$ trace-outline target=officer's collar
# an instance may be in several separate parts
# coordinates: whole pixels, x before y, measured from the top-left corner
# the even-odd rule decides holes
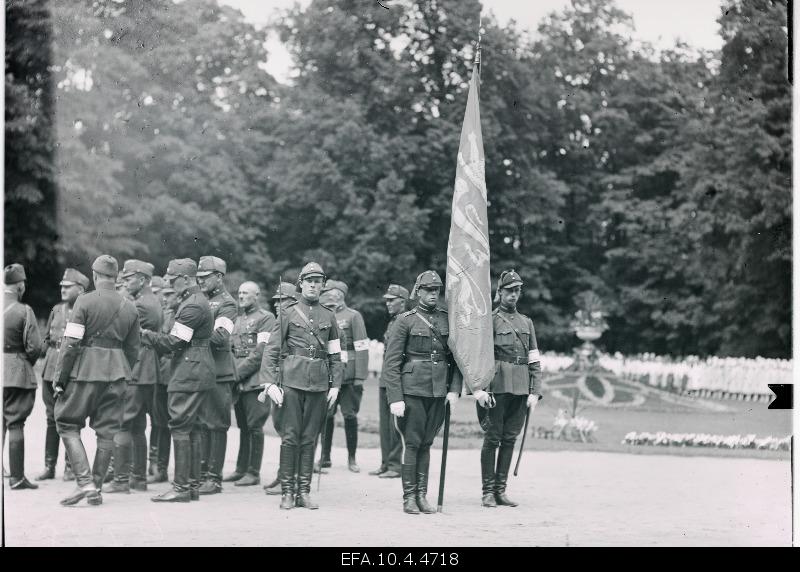
[[[193,286],[188,287],[183,293],[178,296],[179,300],[183,301],[191,295],[198,293],[200,290],[199,286],[195,285],[191,285]]]
[[[419,301],[417,306],[419,309],[428,313],[433,313],[436,309],[437,308],[436,304],[432,305],[433,306],[428,306],[421,301]]]
[[[501,304],[499,307],[499,310],[505,313],[510,314],[516,314],[517,310],[516,306],[510,309],[506,307]]]
[[[144,296],[145,294],[152,293],[151,287],[146,285],[145,284],[133,298],[137,300]]]
[[[254,304],[248,308],[244,308],[244,313],[245,315],[249,315],[257,311],[258,310],[260,310],[260,306],[256,303],[257,304]]]
[[[220,295],[226,291],[224,285],[219,285],[213,289],[209,294],[210,298],[212,296],[216,296]]]
[[[303,304],[308,306],[311,307],[320,305],[319,303],[319,299],[312,301],[308,300],[303,296],[301,294],[298,298],[298,302],[302,302]]]
[[[116,290],[116,285],[112,282],[102,282],[102,281],[95,284],[95,289],[98,290]]]

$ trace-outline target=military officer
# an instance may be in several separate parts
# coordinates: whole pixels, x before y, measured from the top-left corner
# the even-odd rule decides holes
[[[108,255],[101,255],[91,264],[95,290],[78,298],[66,326],[54,376],[57,398],[54,411],[57,428],[71,462],[77,484],[76,490],[60,502],[65,506],[77,504],[85,497],[90,505],[102,504],[100,487],[107,472],[113,451],[113,438],[121,428],[127,382],[132,379],[132,369],[138,358],[140,344],[138,315],[134,304],[115,292],[115,277],[118,271],[117,260]],[[88,459],[79,433],[88,417],[97,437],[97,448],[91,472]]]
[[[346,442],[348,453],[348,467],[350,471],[358,473],[360,469],[356,462],[356,453],[358,438],[358,413],[363,393],[363,383],[366,378],[369,355],[369,343],[363,318],[360,312],[348,307],[344,301],[349,288],[344,282],[336,280],[327,280],[320,299],[321,304],[335,313],[342,346],[342,360],[344,364],[344,374],[338,400],[328,411],[324,430],[321,457],[318,467],[331,467],[330,457],[336,410],[341,407],[344,423]]]
[[[234,360],[231,347],[231,336],[238,311],[236,301],[226,290],[222,280],[227,270],[225,261],[215,256],[202,256],[199,262],[197,274],[198,285],[207,297],[214,316],[214,330],[210,344],[216,367],[216,384],[208,395],[201,411],[201,423],[203,427],[203,459],[205,463],[205,479],[200,488],[200,494],[216,494],[222,492],[222,473],[227,442],[227,433],[231,423],[231,410],[233,402],[233,385],[236,379]]]
[[[508,475],[516,439],[523,426],[527,408],[533,412],[541,396],[541,369],[539,352],[532,320],[517,311],[516,307],[521,295],[522,280],[516,271],[509,270],[502,273],[499,279],[495,301],[499,301],[499,307],[493,312],[494,346],[496,374],[487,391],[475,391],[478,416],[485,433],[481,454],[482,502],[483,507],[518,506],[505,493]]]
[[[42,376],[42,398],[45,405],[47,424],[45,446],[45,468],[42,474],[36,477],[36,480],[46,480],[55,478],[55,468],[59,450],[60,440],[56,427],[54,412],[55,398],[53,392],[53,383],[56,363],[66,324],[69,320],[75,303],[79,295],[83,294],[89,286],[89,278],[73,268],[67,268],[60,283],[61,296],[62,302],[53,307],[48,318],[44,343],[46,354],[44,360]],[[65,453],[65,461],[64,480],[68,481],[74,479],[68,457]]]
[[[151,474],[147,479],[148,484],[168,481],[168,469],[171,447],[171,436],[169,428],[168,383],[172,374],[171,369],[172,353],[164,353],[159,356],[160,375],[154,389],[154,396],[151,420],[151,449],[155,443],[155,463],[151,460]],[[171,333],[175,318],[175,313],[178,303],[177,296],[174,289],[162,277],[163,284],[159,292],[164,317],[160,333]]]
[[[238,395],[234,408],[240,435],[239,451],[235,472],[223,481],[235,482],[235,486],[249,486],[259,484],[264,444],[263,428],[270,413],[270,399],[262,402],[257,399],[260,390],[258,374],[264,347],[274,326],[275,318],[270,312],[261,308],[259,304],[260,288],[253,282],[248,281],[240,285],[238,292],[240,313],[235,322],[232,338],[237,371],[239,376]]]
[[[154,399],[154,388],[160,376],[160,367],[158,355],[151,345],[145,341],[141,345],[139,356],[126,391],[122,428],[115,437],[114,464],[114,480],[103,487],[103,492],[112,493],[128,493],[130,489],[147,491],[147,462],[146,415],[151,413]],[[163,322],[163,311],[159,301],[150,288],[150,283],[154,268],[152,264],[140,260],[130,259],[125,262],[121,275],[126,289],[133,299],[139,318],[140,328],[144,330],[159,331]]]
[[[371,471],[369,475],[376,475],[382,478],[400,478],[402,445],[398,435],[394,428],[390,411],[384,374],[385,366],[383,366],[379,380],[379,427],[381,451],[381,465],[377,470]],[[402,286],[395,284],[390,284],[386,292],[383,296],[390,319],[383,337],[384,348],[388,345],[392,327],[395,323],[398,316],[407,310],[409,291]]]
[[[37,489],[38,485],[29,482],[24,473],[24,424],[33,409],[37,382],[33,367],[43,349],[42,342],[33,310],[27,305],[20,301],[26,289],[26,276],[23,265],[15,263],[4,267],[4,317],[3,400],[3,442],[7,430],[9,435],[10,490]]]
[[[316,509],[317,505],[310,500],[310,487],[313,474],[314,452],[317,438],[326,413],[326,393],[328,406],[333,404],[337,398],[342,379],[341,344],[335,314],[319,304],[319,297],[326,277],[319,263],[309,262],[300,272],[297,289],[301,294],[298,299],[287,303],[280,320],[276,322],[263,355],[259,381],[274,404],[283,409],[278,427],[281,435],[280,465],[279,472],[282,490],[281,509],[290,509],[295,506]],[[295,483],[295,471],[299,475]]]
[[[171,355],[171,364],[167,387],[169,426],[172,435],[175,461],[173,489],[150,499],[156,502],[186,502],[199,499],[201,450],[201,428],[199,416],[206,396],[215,384],[215,362],[210,348],[214,319],[208,300],[201,292],[196,282],[197,265],[192,259],[173,259],[169,263],[165,279],[175,291],[179,304],[169,333],[146,330],[142,333],[143,342],[150,344],[160,355]]]
[[[281,313],[285,311],[285,307],[290,303],[296,301],[297,297],[296,285],[288,282],[281,282],[276,293],[272,298],[273,302],[273,310],[281,322]],[[274,480],[263,487],[267,495],[282,495],[279,471]],[[280,422],[283,412],[282,408],[272,408],[273,425],[277,433],[281,433],[280,426]],[[259,399],[266,401],[262,395]]]
[[[429,270],[419,275],[411,294],[411,299],[420,296],[417,307],[400,315],[393,327],[385,354],[384,377],[390,410],[403,443],[401,475],[404,501],[403,511],[411,514],[436,512],[426,499],[431,446],[445,419],[445,402],[449,402],[451,407],[456,403],[462,387],[462,377],[447,346],[449,331],[447,311],[436,306],[443,281],[435,271]]]

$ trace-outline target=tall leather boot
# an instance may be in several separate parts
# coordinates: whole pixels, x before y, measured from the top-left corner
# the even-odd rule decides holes
[[[55,478],[55,471],[59,450],[60,440],[55,426],[47,426],[46,430],[45,451],[45,468],[43,472],[34,479],[38,481],[53,479]]]
[[[222,493],[222,471],[227,441],[227,432],[223,431],[209,431],[210,441],[207,479],[200,487],[199,494],[205,495]]]
[[[282,497],[280,505],[281,509],[288,510],[295,507],[295,475],[297,454],[296,447],[286,444],[282,444],[280,449],[279,476],[281,487]]]
[[[508,474],[513,455],[513,444],[509,445],[505,445],[501,444],[498,455],[497,464],[497,469],[495,475],[495,497],[497,505],[515,507],[519,504],[510,499],[505,493]]]
[[[97,440],[97,448],[92,468],[92,478],[97,492],[97,496],[92,498],[86,498],[88,503],[94,505],[102,504],[101,490],[105,477],[108,473],[114,452],[114,444],[112,440]]]
[[[190,502],[191,498],[189,479],[192,453],[192,443],[189,436],[181,435],[175,441],[174,445],[175,465],[173,487],[169,491],[151,498],[152,502]]]
[[[416,498],[418,507],[422,513],[429,514],[435,513],[436,509],[428,502],[426,497],[427,491],[430,457],[429,449],[418,451],[416,474],[417,485]]]
[[[405,513],[412,514],[419,514],[419,511],[416,500],[417,490],[417,482],[416,463],[412,464],[403,464],[401,468],[401,478],[403,493],[403,509]]]
[[[65,447],[64,462],[64,469],[63,480],[68,482],[69,481],[73,481],[76,477],[73,471],[69,456]]]
[[[481,452],[480,460],[481,464],[482,490],[482,506],[487,507],[498,507],[494,496],[495,486],[496,448],[484,442]]]
[[[147,440],[145,434],[142,432],[133,435],[131,472],[130,479],[130,488],[139,491],[147,491],[147,475],[148,453]]]
[[[73,470],[75,476],[77,487],[69,496],[61,500],[60,504],[64,506],[71,506],[76,504],[85,498],[90,499],[94,499],[99,498],[99,492],[93,480],[88,458],[86,454],[85,450],[78,433],[61,436],[62,440]],[[100,504],[97,501],[90,504]]]
[[[128,494],[130,490],[129,482],[131,469],[131,450],[132,440],[130,432],[126,431],[118,432],[114,440],[113,467],[114,478],[111,482],[102,487],[102,492],[109,493],[121,493]]]
[[[236,486],[252,486],[260,483],[260,471],[263,457],[264,441],[264,435],[261,430],[257,430],[250,433],[248,437],[250,446],[250,452],[248,465],[246,474],[234,484]]]
[[[324,434],[324,438],[322,442],[321,453],[320,459],[317,468],[322,469],[331,467],[331,456],[332,440],[335,424],[335,420],[333,415],[327,415],[325,421]]]
[[[201,458],[200,471],[200,479],[201,483],[205,482],[208,477],[208,466],[210,454],[210,431],[204,427],[200,429]]]
[[[305,508],[315,510],[320,507],[310,500],[310,492],[311,482],[313,478],[313,469],[314,443],[301,447],[299,462],[298,481],[298,492],[296,500],[296,506],[300,508]]]
[[[166,482],[168,478],[167,470],[169,461],[171,446],[171,435],[168,427],[158,427],[157,456],[156,463],[156,467],[152,475],[147,478],[147,483],[153,483]]]
[[[160,427],[155,425],[151,425],[150,440],[148,452],[148,459],[149,463],[148,470],[148,476],[152,476],[155,475],[157,469],[158,453],[158,448]],[[151,420],[152,422],[152,415]]]
[[[200,501],[199,490],[201,483],[201,460],[203,445],[202,433],[198,430],[193,430],[190,435],[191,448],[191,452],[189,470],[189,477],[190,499],[193,501]]]
[[[344,418],[344,426],[346,439],[346,443],[348,451],[348,469],[352,472],[356,473],[360,472],[360,469],[356,462],[356,454],[358,439],[358,419],[354,417]]]
[[[251,454],[250,450],[251,446],[250,432],[245,428],[240,428],[239,433],[240,439],[235,471],[227,477],[223,478],[222,482],[235,482],[246,476]]]
[[[9,452],[10,486],[11,490],[38,489],[38,485],[29,482],[24,473],[24,438],[23,428],[8,428],[9,438],[8,448]]]

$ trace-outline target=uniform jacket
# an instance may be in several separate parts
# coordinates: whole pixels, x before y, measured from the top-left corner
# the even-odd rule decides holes
[[[341,343],[336,319],[334,313],[316,302],[310,304],[301,297],[299,301],[291,301],[281,308],[281,321],[276,320],[262,357],[259,384],[278,384],[280,374],[278,358],[282,356],[282,384],[287,387],[314,392],[326,391],[331,387],[340,387],[342,382]],[[310,325],[306,322],[301,313],[308,319]],[[313,357],[302,353],[313,353]]]
[[[210,347],[214,320],[208,299],[202,294],[196,285],[183,292],[170,333],[147,331],[143,333],[143,339],[153,347],[160,354],[172,354],[168,387],[168,392],[196,392],[211,389],[214,385],[216,375],[214,359]]]
[[[69,380],[108,382],[120,380],[131,381],[133,368],[137,360],[140,347],[140,331],[137,311],[133,303],[120,296],[114,289],[114,285],[101,283],[93,291],[79,296],[74,305],[59,352],[54,380],[62,384]]]
[[[263,351],[269,339],[275,323],[275,318],[272,313],[257,306],[253,306],[249,310],[244,312],[237,317],[234,327],[234,331],[231,337],[239,380],[239,389],[245,391],[260,389],[258,372],[261,366]]]
[[[384,372],[386,371],[385,363],[386,359],[386,354],[385,349],[388,345],[389,340],[391,335],[391,331],[394,324],[395,324],[400,313],[391,316],[383,337],[384,350],[381,373],[379,379],[379,387],[386,387]]]
[[[167,385],[171,376],[171,366],[172,356],[169,352],[164,354],[159,354],[160,374],[157,383],[160,384]],[[161,333],[169,333],[174,325],[175,317],[175,308],[167,308],[163,310],[164,319],[161,327],[158,331]]]
[[[33,368],[34,364],[42,351],[42,342],[33,310],[27,305],[18,301],[16,294],[5,293],[4,308],[4,351],[3,386],[30,389],[36,389],[37,381]]]
[[[233,325],[238,313],[238,307],[236,301],[222,286],[210,293],[209,303],[214,318],[213,329],[210,344],[215,363],[217,382],[230,382],[236,380],[235,365],[231,345],[231,334],[233,330]]]
[[[140,329],[155,331],[160,331],[164,320],[162,308],[160,302],[149,286],[144,286],[133,300],[139,316]],[[148,342],[143,342],[137,363],[133,370],[133,382],[140,384],[154,384],[158,382],[161,376],[160,371],[159,356],[153,347]]]
[[[495,376],[488,390],[495,393],[509,393],[517,395],[537,394],[541,396],[541,368],[538,348],[533,324],[530,318],[517,312],[510,313],[498,308],[493,314],[495,367]],[[524,347],[515,332],[515,328],[524,342]]]
[[[359,311],[343,305],[335,310],[335,315],[342,347],[342,356],[344,364],[343,384],[351,384],[362,385],[367,376],[369,355],[369,343],[363,318]]]
[[[447,310],[439,308],[427,310],[420,306],[400,315],[393,326],[385,355],[383,377],[387,390],[388,403],[403,401],[403,394],[426,397],[443,397],[449,392],[461,393],[462,375],[455,363],[447,346],[449,331]],[[443,339],[444,345],[439,341],[422,317],[429,321],[436,328]]]
[[[56,364],[66,325],[71,315],[72,310],[65,301],[53,307],[48,318],[43,351],[46,352],[44,360],[42,379],[49,382],[53,381],[56,367]]]

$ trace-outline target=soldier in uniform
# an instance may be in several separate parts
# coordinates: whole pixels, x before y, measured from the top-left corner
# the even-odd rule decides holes
[[[90,505],[102,504],[100,487],[107,472],[113,451],[113,438],[121,428],[127,382],[132,379],[132,368],[137,361],[140,345],[138,314],[134,305],[114,291],[115,277],[118,271],[117,260],[108,255],[100,255],[92,264],[93,278],[95,290],[79,297],[75,303],[71,317],[66,326],[54,376],[57,399],[55,406],[55,420],[76,477],[77,489],[60,503],[65,506],[76,504],[85,497]],[[88,417],[97,437],[97,448],[93,466],[90,472],[88,458],[79,434]]]
[[[370,471],[369,475],[376,475],[382,478],[400,478],[401,464],[402,444],[394,427],[390,411],[384,374],[385,370],[384,365],[379,380],[379,427],[381,451],[381,466],[376,470]],[[392,327],[401,313],[406,311],[409,295],[408,289],[396,284],[390,284],[384,297],[387,310],[390,317],[383,339],[384,347],[388,345]]]
[[[348,453],[348,469],[356,474],[360,470],[356,462],[356,453],[358,438],[358,413],[363,394],[363,383],[366,378],[369,355],[369,343],[363,318],[360,312],[348,307],[344,301],[349,288],[343,281],[327,280],[320,299],[321,304],[335,313],[342,346],[342,360],[344,364],[344,374],[338,400],[328,411],[324,429],[321,456],[317,469],[331,466],[330,457],[336,410],[341,407],[344,423],[346,442]]]
[[[153,482],[149,477],[155,474],[157,470],[158,449],[159,435],[160,428],[155,425],[154,414],[155,391],[154,389],[154,401],[151,405],[149,413],[151,430],[150,435],[150,442],[148,456],[149,467],[148,468],[148,482]],[[163,277],[155,275],[151,277],[150,288],[162,309],[163,315],[164,301],[164,297],[161,291],[165,286]],[[161,359],[159,357],[159,366]]]
[[[35,316],[31,308],[20,301],[26,289],[26,277],[23,265],[15,263],[4,267],[4,318],[3,401],[3,441],[5,441],[5,432],[9,432],[9,444],[10,486],[11,490],[37,489],[38,485],[29,482],[24,473],[24,425],[34,406],[37,382],[33,367],[43,348]]]
[[[391,413],[396,417],[395,423],[403,443],[401,475],[404,501],[403,512],[414,514],[436,512],[426,499],[431,446],[444,421],[446,401],[453,407],[462,389],[462,377],[447,346],[449,331],[447,311],[436,306],[443,281],[435,271],[429,270],[419,275],[411,294],[411,299],[420,296],[417,307],[400,315],[394,324],[386,350],[383,374]]]
[[[157,352],[147,342],[143,342],[126,393],[122,429],[115,437],[114,466],[114,479],[103,488],[103,492],[112,493],[122,492],[127,494],[130,489],[147,491],[147,462],[146,415],[151,412],[154,399],[154,388],[160,376],[160,366]],[[150,283],[154,268],[152,264],[140,260],[132,259],[126,261],[121,274],[127,291],[132,296],[139,318],[141,330],[160,331],[163,321],[163,312],[159,299],[151,292]]]
[[[46,480],[55,478],[55,469],[59,450],[60,440],[55,423],[54,410],[55,401],[53,385],[56,364],[66,324],[69,320],[75,303],[79,295],[83,294],[89,286],[89,278],[73,268],[67,268],[60,283],[62,302],[53,307],[48,318],[44,343],[46,352],[42,375],[42,398],[45,405],[47,424],[45,446],[45,468],[42,474],[36,477],[36,480]],[[65,453],[65,463],[64,480],[68,481],[74,479],[68,457]]]
[[[215,256],[204,256],[200,258],[197,274],[198,284],[207,297],[214,316],[214,330],[210,344],[216,367],[216,384],[208,395],[201,411],[201,423],[203,427],[203,475],[204,481],[200,488],[200,494],[216,494],[222,492],[222,473],[227,442],[227,433],[231,423],[231,410],[233,402],[233,385],[236,380],[235,365],[231,347],[231,337],[238,312],[236,301],[226,290],[222,280],[226,272],[226,262]]]
[[[516,306],[521,296],[522,279],[513,269],[502,273],[499,279],[495,301],[499,301],[500,305],[493,313],[494,345],[496,372],[487,392],[480,390],[475,392],[478,416],[485,433],[481,454],[482,502],[483,507],[518,506],[505,493],[508,475],[516,439],[523,426],[527,408],[532,412],[541,396],[541,371],[540,358],[533,324],[530,318],[517,312]]]
[[[287,303],[280,319],[276,323],[263,354],[260,381],[269,397],[282,410],[277,427],[281,435],[280,465],[279,472],[282,490],[281,509],[290,509],[296,506],[311,509],[319,508],[310,499],[310,487],[313,474],[314,452],[318,435],[326,413],[326,393],[328,405],[334,404],[342,381],[341,344],[335,314],[319,304],[319,297],[326,278],[321,266],[313,261],[303,267],[300,274],[297,289],[301,294],[296,301]],[[295,483],[295,471],[298,476]]]
[[[281,282],[276,293],[272,298],[273,302],[273,310],[276,316],[280,317],[286,306],[297,300],[297,290],[294,284],[287,282]],[[282,495],[279,471],[273,481],[263,486],[266,495]],[[281,434],[280,425],[280,421],[282,418],[282,408],[274,408],[272,412],[273,424],[277,433]]]
[[[253,282],[245,282],[240,285],[238,293],[240,313],[235,322],[232,338],[237,371],[239,376],[238,395],[234,408],[240,436],[239,450],[235,472],[223,480],[235,483],[235,486],[249,486],[259,484],[264,444],[263,428],[270,413],[270,401],[261,402],[257,398],[260,390],[258,373],[260,368],[263,351],[274,325],[275,317],[267,310],[262,309],[259,304],[260,288]]]
[[[168,469],[171,447],[171,436],[169,428],[168,383],[172,373],[171,368],[172,354],[168,352],[159,355],[159,362],[160,374],[154,389],[154,395],[151,419],[151,448],[155,443],[155,468],[151,460],[152,473],[147,479],[148,484],[168,481]],[[160,331],[167,334],[172,331],[175,319],[175,312],[178,302],[175,290],[162,278],[163,285],[159,291],[160,299],[164,317]]]
[[[197,263],[190,259],[170,260],[165,278],[175,290],[179,304],[169,333],[145,330],[142,335],[143,341],[149,344],[161,355],[172,354],[167,390],[169,425],[173,440],[175,469],[172,489],[151,499],[155,502],[186,502],[199,499],[201,450],[201,428],[199,416],[204,400],[215,383],[215,362],[210,348],[214,319],[209,303],[196,284]]]

